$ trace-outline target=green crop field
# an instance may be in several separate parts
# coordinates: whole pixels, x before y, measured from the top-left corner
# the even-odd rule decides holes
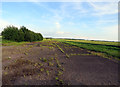
[[[120,42],[115,42],[101,41],[96,41],[82,40],[74,40],[60,39],[54,39],[54,40],[66,43],[72,45],[82,48],[95,52],[99,52],[98,56],[99,55],[109,57],[113,57],[117,59],[119,59],[120,57],[119,53],[120,49],[119,46]]]

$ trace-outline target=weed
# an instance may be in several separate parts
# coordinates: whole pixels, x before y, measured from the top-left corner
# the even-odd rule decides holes
[[[67,53],[66,56],[68,59],[70,57]]]
[[[56,60],[56,63],[59,64],[59,62],[60,61]]]
[[[55,59],[53,57],[48,60],[51,61]]]
[[[62,53],[65,53],[61,47],[55,43],[58,48],[59,48]]]
[[[42,58],[39,59],[42,60]]]
[[[35,63],[34,66],[37,66],[39,64]]]
[[[3,73],[6,75],[9,73],[5,72]]]
[[[45,58],[43,58],[43,62],[47,62],[47,59]]]
[[[54,59],[57,60],[57,58]]]
[[[59,80],[60,84],[64,84],[63,80]]]
[[[27,55],[29,54],[25,52],[24,54]]]
[[[59,80],[59,78],[57,77],[55,77],[55,80]]]
[[[43,64],[39,63],[37,63],[41,66],[43,66]]]
[[[62,66],[59,64],[57,64],[57,67],[60,68]]]
[[[49,66],[53,66],[55,64],[50,62],[48,64]]]
[[[49,49],[53,49],[53,47],[48,47]]]
[[[40,70],[41,72],[45,70],[43,69],[42,67]]]
[[[49,75],[49,71],[46,71],[47,75]]]
[[[57,75],[59,76],[63,74],[61,71],[60,72],[59,70]]]

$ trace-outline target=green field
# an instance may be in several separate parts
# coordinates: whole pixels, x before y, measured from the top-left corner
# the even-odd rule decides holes
[[[94,54],[99,55],[104,57],[108,57],[106,58],[110,57],[114,57],[115,59],[119,59],[120,57],[119,53],[120,49],[119,46],[120,42],[115,42],[101,41],[96,41],[82,40],[74,40],[60,39],[53,39],[57,41],[58,41],[72,45],[82,48],[92,51]]]

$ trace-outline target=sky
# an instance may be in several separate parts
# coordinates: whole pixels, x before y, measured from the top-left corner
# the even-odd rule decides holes
[[[44,37],[63,38],[85,39],[90,40],[101,40],[114,41],[118,41],[118,3],[116,2],[4,2],[0,3],[0,33],[6,26],[10,25],[13,25],[19,28],[20,26],[24,26],[33,31],[41,33]]]

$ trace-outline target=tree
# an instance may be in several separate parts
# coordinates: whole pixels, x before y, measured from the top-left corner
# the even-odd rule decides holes
[[[2,35],[4,39],[15,41],[19,41],[17,42],[24,41],[28,41],[33,42],[31,41],[36,41],[41,40],[39,41],[43,40],[43,36],[39,33],[34,33],[36,32],[31,31],[25,27],[23,26],[19,28],[21,29],[16,28],[18,27],[11,26],[9,26],[3,29],[5,30],[2,31]]]
[[[9,26],[5,28],[4,27],[4,31],[2,31],[2,35],[4,39],[15,41],[17,41],[18,35],[18,28],[13,26]]]

